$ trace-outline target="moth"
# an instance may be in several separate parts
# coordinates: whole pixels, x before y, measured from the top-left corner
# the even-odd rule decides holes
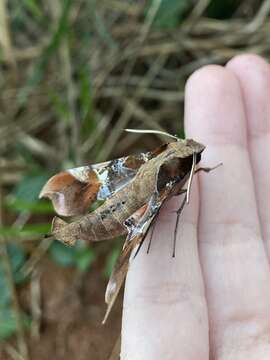
[[[175,195],[184,194],[184,198],[177,213],[175,230],[174,234],[173,257],[175,253],[175,245],[177,229],[180,214],[186,202],[188,202],[192,178],[195,173],[200,170],[208,172],[213,168],[196,168],[205,146],[191,139],[180,139],[165,133],[175,139],[171,142],[165,143],[153,151],[125,157],[97,164],[84,166],[64,171],[50,178],[41,191],[40,196],[50,198],[55,210],[60,216],[73,216],[82,215],[79,219],[69,223],[56,216],[52,222],[51,236],[68,245],[74,245],[77,240],[83,240],[93,242],[116,237],[120,235],[126,235],[126,239],[121,253],[114,268],[107,286],[105,297],[107,309],[103,322],[104,324],[109,314],[124,281],[133,255],[137,253],[145,238],[150,226],[154,221],[160,209],[166,200]],[[104,200],[103,204],[94,211],[89,213],[89,206],[97,200]],[[183,189],[186,182],[187,188]]]

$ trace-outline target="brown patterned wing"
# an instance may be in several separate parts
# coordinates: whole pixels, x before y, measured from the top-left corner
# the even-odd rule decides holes
[[[144,153],[137,155],[125,157],[102,163],[80,167],[64,171],[50,178],[41,191],[40,196],[49,198],[52,202],[55,210],[59,215],[68,216],[81,215],[87,213],[89,207],[95,200],[104,200],[111,196],[130,182],[135,176],[140,166],[152,158],[156,156],[165,149],[164,145],[152,152]]]
[[[50,178],[41,191],[40,196],[49,198],[52,202],[55,210],[59,215],[66,216],[81,215],[87,213],[89,207],[95,200],[104,200],[111,196],[116,192],[122,188],[134,178],[141,165],[158,155],[166,149],[167,144],[163,144],[152,152],[143,153],[129,156],[97,164],[84,166],[64,171]]]
[[[114,268],[107,286],[105,297],[105,300],[108,306],[103,322],[103,324],[105,323],[126,277],[128,271],[131,253],[136,253],[136,251],[141,245],[144,240],[148,230],[151,224],[158,212],[163,201],[160,200],[159,195],[155,193],[152,196],[148,204],[146,204],[139,209],[130,217],[126,220],[125,224],[129,232],[126,240],[124,244],[122,252],[119,257]]]

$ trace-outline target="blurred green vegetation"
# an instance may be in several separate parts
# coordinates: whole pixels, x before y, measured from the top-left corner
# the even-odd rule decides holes
[[[20,353],[27,359],[27,351],[23,345],[26,341],[22,329],[31,327],[31,311],[26,312],[19,304],[20,289],[28,282],[31,274],[39,268],[44,257],[48,257],[60,266],[75,269],[80,274],[86,273],[97,260],[99,256],[103,256],[102,273],[108,278],[121,246],[121,240],[100,248],[80,243],[73,249],[65,247],[58,242],[48,243],[41,237],[50,230],[50,222],[54,212],[49,202],[37,198],[43,185],[50,176],[62,169],[100,161],[153,147],[162,141],[154,136],[147,137],[140,134],[124,134],[123,128],[148,128],[167,131],[184,136],[182,117],[183,111],[184,85],[188,76],[202,65],[213,63],[223,64],[233,56],[245,52],[257,53],[269,58],[270,51],[269,34],[270,19],[268,15],[270,6],[268,1],[249,0],[245,1],[217,0],[208,1],[174,0],[127,1],[115,0],[90,1],[54,0],[44,1],[30,0],[0,0],[0,198],[1,202],[0,221],[1,254],[0,267],[0,341],[17,334]]]

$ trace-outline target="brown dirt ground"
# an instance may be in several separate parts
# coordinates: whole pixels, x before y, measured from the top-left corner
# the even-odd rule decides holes
[[[101,260],[95,263],[91,270],[83,275],[79,274],[75,269],[66,268],[62,268],[46,258],[42,262],[40,267],[41,275],[40,279],[41,293],[41,308],[42,312],[41,316],[40,337],[36,339],[31,338],[30,330],[26,335],[29,346],[31,360],[46,360],[50,359],[55,360],[108,360],[114,346],[120,334],[122,299],[118,300],[106,324],[102,326],[101,322],[105,313],[104,295],[107,281],[102,275],[101,270],[103,265]],[[29,310],[30,301],[29,296],[30,293],[29,288],[21,290],[20,299],[23,309]],[[5,352],[4,345],[0,347],[0,360],[9,360],[10,358]]]

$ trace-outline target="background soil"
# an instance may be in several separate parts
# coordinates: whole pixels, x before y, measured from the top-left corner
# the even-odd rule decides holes
[[[81,360],[101,360],[108,359],[120,335],[122,295],[120,296],[106,324],[102,325],[101,323],[105,313],[106,307],[104,303],[104,295],[107,281],[102,274],[102,270],[105,266],[101,258],[92,268],[93,269],[82,276],[73,269],[64,269],[45,257],[39,268],[41,291],[42,314],[40,332],[40,336],[36,338],[31,337],[29,332],[26,338],[29,345],[30,355],[32,359],[46,360],[50,359]],[[27,286],[19,290],[21,303],[25,310],[29,309],[30,300],[29,296],[30,292]],[[9,359],[9,355],[5,352],[4,347],[0,347],[0,359],[5,360]]]

